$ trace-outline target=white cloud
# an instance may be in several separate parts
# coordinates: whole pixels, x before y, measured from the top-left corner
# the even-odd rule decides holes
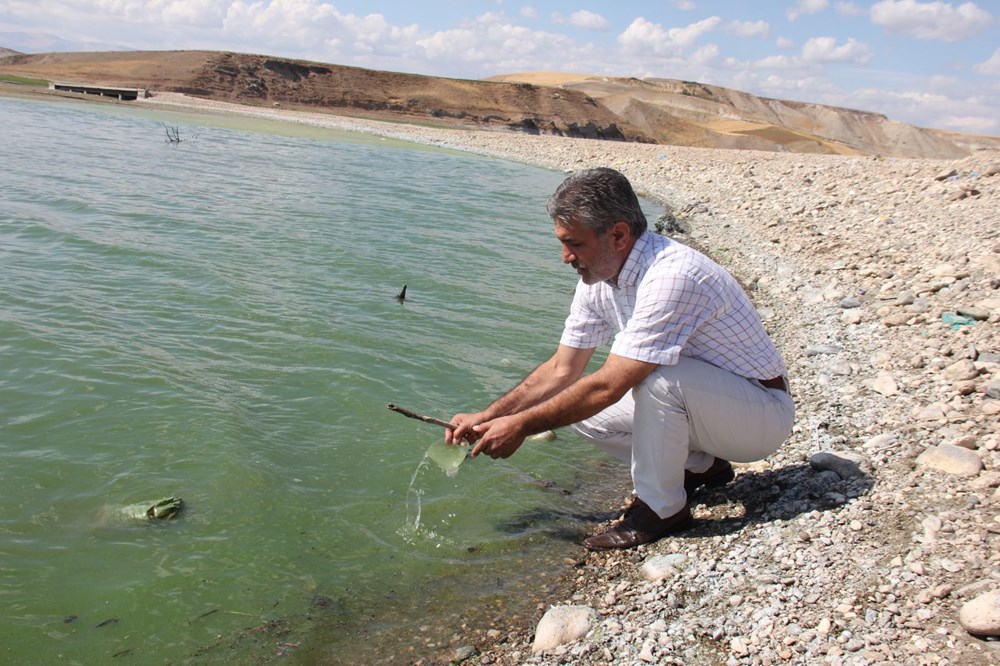
[[[585,10],[579,10],[565,17],[557,13],[552,14],[553,22],[559,24],[568,24],[580,28],[592,30],[606,30],[611,26],[604,17],[598,14]]]
[[[535,7],[528,5],[521,7],[519,12],[521,16],[530,19],[537,19],[539,16],[539,12]]]
[[[690,46],[702,35],[712,31],[717,27],[721,20],[718,16],[713,16],[681,28],[673,28],[668,31],[668,36],[682,46]]]
[[[771,26],[765,20],[753,21],[732,21],[725,25],[726,32],[744,38],[768,38]]]
[[[659,55],[678,55],[683,48],[693,45],[700,36],[715,29],[721,21],[720,17],[714,16],[681,28],[664,29],[661,24],[655,24],[642,17],[637,18],[618,37],[618,41],[626,52],[635,54],[652,53]]]
[[[174,25],[181,24],[193,27],[219,27],[229,6],[236,3],[232,0],[90,0],[36,0],[32,2],[0,2],[0,10],[3,14],[23,18],[40,18],[48,24],[58,24],[66,22],[77,22],[78,27],[88,26],[94,22],[121,21],[131,25],[160,24]]]
[[[640,54],[644,52],[661,55],[666,54],[680,54],[680,47],[670,39],[666,31],[661,25],[653,23],[644,18],[638,17],[618,37],[618,42],[626,52]]]
[[[837,2],[835,5],[835,9],[838,14],[848,16],[859,16],[863,15],[867,12],[864,8],[860,7],[852,2]]]
[[[783,55],[771,55],[753,62],[754,69],[789,69],[802,67],[803,63],[800,59]]]
[[[1000,76],[1000,48],[998,48],[989,59],[974,66],[975,71],[981,74],[995,76]]]
[[[718,46],[714,44],[708,44],[698,49],[690,56],[689,60],[696,65],[705,66],[717,61],[720,52]]]
[[[779,36],[776,41],[777,48],[784,49],[789,49],[794,48],[795,44],[793,40],[783,37]]]
[[[696,9],[696,5],[693,1],[689,0],[675,0],[674,4],[677,9],[684,11],[691,11]]]
[[[893,119],[913,123],[917,126],[985,133],[994,133],[1000,128],[1000,124],[995,113],[996,92],[982,96],[964,96],[960,93],[949,93],[914,90],[891,90],[883,88],[866,88],[852,91],[850,96],[857,108],[875,109]],[[954,114],[955,108],[962,109],[962,117]]]
[[[225,3],[208,0],[189,0],[166,3],[162,10],[162,17],[164,21],[175,24],[204,26],[211,25],[220,25],[225,12]],[[140,3],[150,7],[156,7],[159,3]]]
[[[338,47],[345,49],[351,56],[363,57],[378,51],[386,55],[398,54],[411,48],[418,35],[418,26],[396,26],[388,22],[383,15],[375,13],[366,15],[342,14],[331,5],[312,0],[274,0],[269,5],[236,1],[231,3],[224,21],[224,27],[229,36],[253,44],[258,52],[264,45],[269,51],[277,50],[298,54],[316,54],[312,57],[340,58],[342,54],[337,51]]]
[[[459,63],[468,70],[479,72],[488,69],[490,73],[528,69],[555,68],[561,63],[568,64],[581,56],[581,50],[567,37],[554,33],[534,30],[509,23],[502,14],[487,13],[473,20],[464,22],[456,28],[439,31],[416,40],[415,44],[422,59],[428,59],[432,68],[437,60],[451,64]]]
[[[974,35],[989,27],[993,19],[989,13],[979,8],[975,3],[967,2],[957,7],[950,3],[936,1],[932,2],[919,2],[915,0],[882,0],[872,6],[870,12],[872,21],[891,32],[902,33],[919,39],[940,40],[954,42]]]
[[[851,62],[861,64],[867,63],[871,58],[871,50],[866,44],[857,41],[853,38],[849,38],[844,44],[837,46],[835,37],[816,37],[808,40],[802,49],[802,57],[805,62],[812,63],[840,63]]]
[[[1000,124],[995,117],[969,116],[952,116],[950,115],[941,117],[939,123],[940,128],[945,129],[952,129],[979,134],[986,134],[995,135],[1000,128]]]
[[[828,0],[798,0],[796,4],[787,10],[787,16],[790,21],[795,21],[801,16],[820,12],[824,10],[828,7]]]

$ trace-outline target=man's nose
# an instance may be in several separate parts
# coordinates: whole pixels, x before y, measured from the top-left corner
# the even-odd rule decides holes
[[[575,255],[570,249],[563,245],[562,252],[562,260],[564,264],[570,263],[576,259]]]

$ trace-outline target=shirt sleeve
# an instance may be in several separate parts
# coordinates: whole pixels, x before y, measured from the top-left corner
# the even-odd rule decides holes
[[[676,365],[690,337],[707,321],[715,317],[725,303],[713,285],[712,275],[697,276],[688,270],[671,270],[649,275],[638,287],[634,312],[626,327],[615,337],[611,353],[636,360],[664,365]]]
[[[565,322],[564,329],[559,344],[578,349],[594,349],[609,342],[612,336],[613,330],[610,323],[603,318],[595,307],[593,301],[593,295],[589,291],[581,280],[577,285],[570,312]]]

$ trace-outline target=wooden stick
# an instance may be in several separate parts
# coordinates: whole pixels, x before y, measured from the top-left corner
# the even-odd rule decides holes
[[[432,417],[422,415],[398,406],[392,403],[390,403],[386,406],[391,410],[395,411],[404,415],[404,416],[447,428],[453,430],[457,429],[457,426],[446,421]]]

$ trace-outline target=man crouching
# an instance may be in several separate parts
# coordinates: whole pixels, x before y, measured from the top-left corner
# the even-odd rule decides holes
[[[457,428],[445,432],[448,442],[474,441],[473,455],[484,453],[493,458],[509,458],[530,434],[571,425],[575,431],[631,466],[635,497],[621,520],[607,532],[585,538],[582,545],[593,550],[628,548],[654,541],[691,525],[688,495],[701,486],[725,485],[734,475],[730,461],[757,461],[776,451],[791,432],[795,408],[789,391],[785,366],[745,292],[727,271],[692,248],[651,232],[629,180],[613,169],[598,168],[575,172],[550,197],[547,208],[562,248],[562,262],[575,268],[580,278],[556,353],[482,412],[457,414],[450,420]],[[592,374],[583,373],[597,346],[612,344],[606,362]]]

